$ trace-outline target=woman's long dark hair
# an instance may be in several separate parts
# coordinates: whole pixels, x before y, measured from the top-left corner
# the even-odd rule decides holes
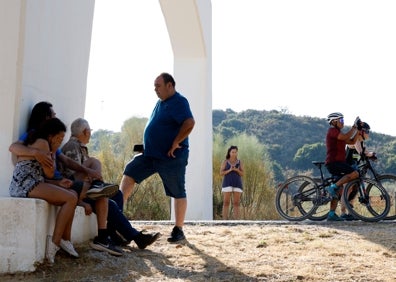
[[[52,113],[51,108],[53,107],[51,103],[44,101],[37,103],[33,108],[31,112],[30,119],[29,117],[27,132],[38,129],[45,120],[52,118]]]

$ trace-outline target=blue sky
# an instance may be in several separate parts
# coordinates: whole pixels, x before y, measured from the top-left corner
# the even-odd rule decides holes
[[[317,1],[212,0],[212,25],[213,109],[231,109],[238,111],[249,109],[266,110],[286,110],[292,114],[312,116],[325,118],[329,112],[339,111],[344,113],[346,124],[350,125],[357,115],[369,123],[374,131],[396,136],[396,128],[393,124],[393,105],[390,101],[396,92],[396,35],[396,1]],[[158,0],[115,0],[111,1],[96,1],[91,48],[86,107],[86,117],[94,129],[108,129],[119,131],[123,122],[133,116],[148,117],[157,99],[153,86],[153,80],[162,71],[172,72],[173,57],[166,28]]]

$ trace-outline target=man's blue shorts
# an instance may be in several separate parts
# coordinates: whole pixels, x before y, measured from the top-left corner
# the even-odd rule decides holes
[[[143,154],[136,155],[125,167],[124,174],[134,179],[136,183],[139,183],[153,174],[158,173],[163,183],[166,195],[177,199],[180,198],[186,198],[185,181],[185,177],[186,167],[188,163],[188,152],[176,158],[170,158],[166,160],[158,159],[147,157]]]

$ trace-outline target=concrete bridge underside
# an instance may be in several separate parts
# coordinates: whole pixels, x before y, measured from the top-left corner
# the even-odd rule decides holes
[[[2,173],[0,177],[0,196],[7,197],[10,178],[13,168],[12,158],[7,148],[26,128],[26,122],[32,106],[39,101],[46,100],[53,103],[59,116],[69,125],[75,118],[84,115],[89,57],[95,0],[82,1],[76,0],[60,1],[38,0],[5,0],[0,2],[0,54],[1,70],[0,74],[1,116],[0,122],[1,134],[0,166]],[[211,160],[212,153],[211,76],[211,0],[159,0],[169,34],[174,55],[174,68],[173,73],[177,81],[178,88],[189,100],[196,119],[196,126],[191,136],[191,152],[186,181],[189,204],[186,219],[212,219],[212,175]]]
[[[57,114],[68,126],[77,117],[84,116],[88,67],[95,2],[94,0],[1,0],[0,5],[0,131],[0,142],[2,149],[0,153],[0,213],[4,220],[0,220],[0,273],[4,273],[35,270],[36,263],[43,260],[45,246],[45,235],[52,233],[55,210],[42,200],[22,199],[10,198],[8,190],[14,166],[14,160],[7,148],[25,131],[28,116],[34,104],[40,101],[50,101],[55,107]],[[188,202],[186,220],[212,220],[212,146],[211,51],[211,0],[159,0],[168,30],[174,57],[174,68],[173,73],[177,81],[178,88],[189,100],[197,123],[190,138],[190,158],[187,170],[186,183]],[[92,231],[96,231],[95,220],[87,217],[81,212],[76,212],[75,223],[82,226],[74,227],[72,236],[77,242],[92,238]],[[86,230],[89,223],[94,225]]]

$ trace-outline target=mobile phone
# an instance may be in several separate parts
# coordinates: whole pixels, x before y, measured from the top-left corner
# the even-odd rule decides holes
[[[142,152],[144,151],[144,147],[143,144],[135,144],[133,148],[133,151],[136,152]]]

